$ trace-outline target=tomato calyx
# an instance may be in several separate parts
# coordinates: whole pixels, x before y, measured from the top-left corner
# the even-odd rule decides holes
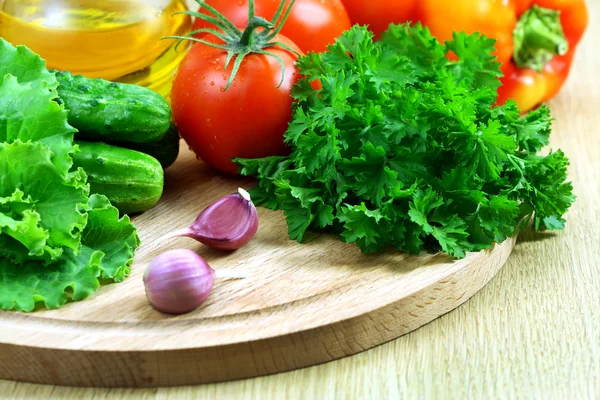
[[[223,90],[227,90],[233,82],[244,58],[248,55],[254,53],[274,57],[281,67],[281,80],[276,87],[279,88],[285,80],[285,66],[283,60],[276,54],[267,50],[271,47],[280,47],[295,54],[299,55],[293,48],[282,42],[277,40],[277,36],[283,27],[296,0],[291,0],[289,6],[285,7],[286,0],[282,0],[274,16],[271,21],[255,14],[254,0],[249,0],[249,16],[247,25],[242,31],[227,19],[223,14],[202,0],[195,1],[212,15],[186,10],[176,14],[185,14],[202,19],[212,24],[220,30],[205,28],[195,30],[184,36],[167,36],[162,39],[178,39],[180,44],[184,39],[224,50],[227,54],[224,69],[228,68],[231,62],[235,58],[231,74],[226,85]],[[215,43],[193,36],[200,33],[208,33],[218,38],[223,44]]]

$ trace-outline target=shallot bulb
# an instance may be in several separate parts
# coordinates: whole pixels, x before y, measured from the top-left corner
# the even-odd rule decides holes
[[[176,237],[189,237],[213,248],[224,250],[235,250],[248,243],[256,234],[258,227],[258,214],[248,192],[239,187],[238,192],[224,197],[211,204],[203,210],[190,227],[170,233],[157,240],[159,242]]]
[[[203,258],[191,250],[183,249],[178,249],[165,252],[154,258],[146,269],[143,278],[147,299],[152,306],[159,311],[171,314],[180,314],[190,312],[198,308],[209,296],[213,288],[215,278],[246,278],[243,275],[216,273]]]

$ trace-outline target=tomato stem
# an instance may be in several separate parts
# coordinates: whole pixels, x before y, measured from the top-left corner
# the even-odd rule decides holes
[[[273,23],[277,27],[267,37],[269,40],[272,39],[281,32],[285,22],[289,16],[290,13],[295,2],[295,0],[291,0],[289,6],[286,10],[283,16],[281,23],[277,24],[277,19],[280,17],[276,14],[273,21]],[[280,9],[278,9],[278,13],[280,16],[283,11],[283,7],[286,1],[282,1],[280,4]]]
[[[202,0],[196,0],[197,3],[211,13],[215,17],[206,16],[205,14],[201,14],[212,19],[216,19],[217,23],[216,26],[223,29],[222,26],[226,28],[223,30],[228,30],[238,35],[242,34],[241,33],[240,29],[232,23],[221,13],[213,7],[208,4]],[[202,18],[204,19],[208,21],[208,19]]]
[[[264,28],[267,30],[271,30],[275,27],[271,22],[262,17],[253,16],[250,20],[241,37],[240,41],[240,45],[244,46],[248,46],[254,44],[255,40],[254,39],[254,32],[260,27]]]
[[[249,0],[248,23],[243,31],[238,28],[221,13],[203,0],[195,0],[200,6],[212,15],[208,15],[200,12],[184,11],[175,14],[185,14],[199,18],[215,26],[218,30],[208,28],[195,30],[184,36],[166,36],[161,39],[179,39],[178,46],[184,39],[224,50],[227,52],[224,68],[226,70],[231,62],[235,58],[234,64],[228,82],[223,90],[227,90],[233,82],[244,58],[251,53],[256,53],[274,57],[281,67],[281,80],[277,86],[281,86],[285,79],[285,67],[282,59],[274,53],[264,50],[270,47],[279,47],[299,56],[298,52],[286,44],[275,40],[289,16],[295,0],[290,0],[287,8],[285,7],[287,0],[281,0],[278,10],[271,21],[255,14],[255,5],[254,0]],[[193,36],[199,33],[211,34],[221,40],[224,44],[213,43]],[[260,27],[264,29],[257,32]]]
[[[281,1],[275,14],[273,17],[271,23],[272,21],[273,25],[277,25],[278,22],[283,12],[285,6],[285,2],[283,1]],[[292,3],[289,8],[290,10],[293,5],[293,1]]]

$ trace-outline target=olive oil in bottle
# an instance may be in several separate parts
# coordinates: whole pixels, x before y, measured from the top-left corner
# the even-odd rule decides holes
[[[186,9],[185,0],[0,0],[0,36],[15,45],[24,44],[45,59],[49,68],[69,71],[75,74],[139,84],[153,89],[167,97],[174,72],[187,51],[183,44],[175,51],[173,40],[160,40],[166,35],[184,35],[191,30],[191,18],[186,15],[172,15]]]

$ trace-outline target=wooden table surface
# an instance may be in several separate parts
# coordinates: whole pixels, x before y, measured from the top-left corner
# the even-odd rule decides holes
[[[551,144],[553,148],[561,147],[572,160],[571,173],[578,199],[569,215],[566,232],[555,235],[529,233],[523,236],[506,265],[487,286],[462,306],[418,330],[391,342],[360,354],[327,364],[267,377],[211,385],[137,390],[131,389],[95,389],[56,387],[0,381],[0,398],[160,399],[183,398],[207,399],[224,398],[276,399],[293,398],[319,399],[348,398],[373,399],[396,398],[504,398],[585,399],[600,398],[600,60],[600,53],[593,40],[600,37],[600,0],[589,0],[591,25],[578,52],[575,67],[565,88],[550,104],[557,119]]]

